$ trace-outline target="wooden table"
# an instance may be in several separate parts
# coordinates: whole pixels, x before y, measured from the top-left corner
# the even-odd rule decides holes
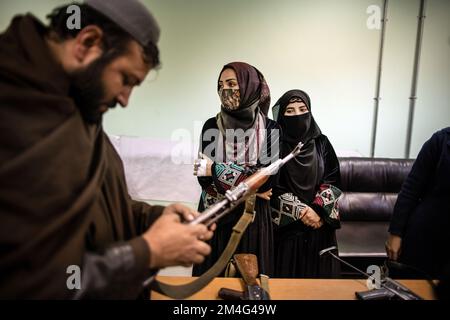
[[[270,279],[269,282],[270,295],[273,300],[355,300],[355,291],[367,291],[366,279]],[[237,278],[216,278],[199,292],[188,298],[188,300],[215,300],[220,298],[217,295],[220,288],[224,287],[237,290],[243,290],[243,283],[241,279]],[[433,299],[434,297],[431,286],[424,280],[399,280],[399,282],[406,286],[414,292],[425,299]],[[157,280],[170,284],[183,284],[192,281],[193,277],[158,276]],[[169,298],[156,292],[152,292],[151,300],[165,300]]]

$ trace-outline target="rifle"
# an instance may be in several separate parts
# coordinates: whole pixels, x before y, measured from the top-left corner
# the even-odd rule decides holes
[[[235,254],[234,257],[233,262],[244,280],[245,286],[244,292],[226,288],[221,288],[218,293],[219,297],[225,300],[270,300],[270,296],[268,292],[268,286],[263,289],[263,277],[269,278],[265,275],[261,275],[261,286],[258,284],[257,279],[259,272],[257,259],[256,255],[250,254]]]
[[[267,167],[260,169],[237,186],[234,189],[226,191],[224,199],[211,206],[200,214],[200,215],[188,224],[197,224],[202,223],[209,226],[224,216],[229,213],[253,194],[268,180],[269,176],[274,174],[287,162],[299,154],[303,144],[301,141],[292,151],[292,152],[282,159],[279,159]]]
[[[423,298],[419,296],[415,293],[405,286],[394,280],[385,276],[383,280],[376,280],[373,276],[366,273],[347,262],[343,260],[330,251],[337,249],[336,245],[328,248],[324,249],[319,252],[319,257],[326,253],[330,255],[335,259],[348,266],[355,270],[361,274],[376,282],[382,288],[361,292],[355,292],[356,297],[361,300],[390,300],[394,299],[405,300],[423,300]]]
[[[188,224],[197,224],[202,223],[209,226],[234,209],[241,203],[249,198],[268,180],[269,176],[275,173],[287,162],[299,154],[303,143],[300,142],[289,155],[282,159],[279,159],[267,167],[262,168],[242,182],[235,189],[226,191],[225,198],[207,209],[199,216]],[[156,291],[176,299],[183,299],[204,288],[212,279],[220,274],[232,256],[238,245],[243,233],[251,221],[247,212],[244,213],[234,228],[228,243],[220,257],[213,266],[200,277],[187,284],[179,285],[170,285],[154,280],[155,274],[143,283],[144,288],[152,284],[152,289]],[[264,292],[259,290],[254,286],[249,288],[254,297],[258,295],[262,298],[269,296]],[[252,211],[251,216],[255,217]]]

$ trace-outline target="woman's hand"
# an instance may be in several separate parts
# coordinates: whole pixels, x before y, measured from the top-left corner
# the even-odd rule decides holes
[[[323,224],[323,222],[319,215],[310,207],[308,206],[302,210],[301,214],[301,220],[304,224],[313,228],[313,229],[317,229],[321,227]]]
[[[401,248],[402,238],[399,236],[390,234],[385,244],[386,253],[387,253],[389,259],[396,261],[398,258],[401,252]]]
[[[199,177],[204,176],[212,176],[212,172],[211,170],[213,162],[211,159],[202,153],[199,153],[199,159],[196,159],[194,163],[194,175]]]
[[[261,198],[265,200],[270,200],[270,199],[272,195],[272,189],[271,189],[267,191],[262,193],[257,193],[256,196]]]

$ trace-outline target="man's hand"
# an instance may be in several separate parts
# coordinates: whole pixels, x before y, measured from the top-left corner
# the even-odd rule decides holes
[[[194,225],[189,225],[181,222],[184,220],[189,221],[198,215],[199,213],[181,204],[174,204],[165,208],[162,215],[155,222],[143,235],[149,245],[151,254],[150,263],[150,268],[160,268],[178,265],[188,266],[194,263],[198,264],[204,261],[204,256],[210,254],[211,250],[210,246],[203,241],[208,240],[212,238],[215,225],[208,229],[204,224]]]
[[[301,213],[302,215],[301,221],[306,225],[312,227],[313,229],[317,229],[321,227],[323,224],[323,222],[319,215],[310,207],[308,205],[307,207],[303,209]]]
[[[388,256],[389,259],[396,261],[401,253],[401,248],[402,238],[399,236],[390,234],[385,244],[386,252]]]
[[[184,221],[188,222],[192,220],[199,215],[199,213],[193,209],[186,206],[178,203],[175,203],[168,206],[166,206],[163,212],[163,215],[168,214],[175,214],[179,215],[182,221]]]
[[[272,189],[269,190],[263,193],[258,193],[255,195],[265,200],[270,200],[270,199],[272,195]]]
[[[176,203],[175,203],[166,207],[164,211],[163,210],[163,214],[178,214],[183,222],[189,222],[200,215],[200,213],[184,205]],[[216,228],[216,224],[215,223],[209,226],[209,232],[204,236],[202,236],[198,239],[204,240],[206,241],[211,239]]]

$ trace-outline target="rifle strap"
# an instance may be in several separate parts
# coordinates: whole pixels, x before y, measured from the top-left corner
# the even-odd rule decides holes
[[[154,280],[151,285],[152,290],[160,293],[175,299],[184,299],[201,290],[223,271],[232,257],[241,239],[243,234],[249,225],[253,222],[255,213],[254,208],[255,207],[256,195],[254,194],[246,200],[244,213],[233,228],[231,236],[226,247],[220,257],[213,266],[198,278],[189,283],[180,285],[171,285]]]

